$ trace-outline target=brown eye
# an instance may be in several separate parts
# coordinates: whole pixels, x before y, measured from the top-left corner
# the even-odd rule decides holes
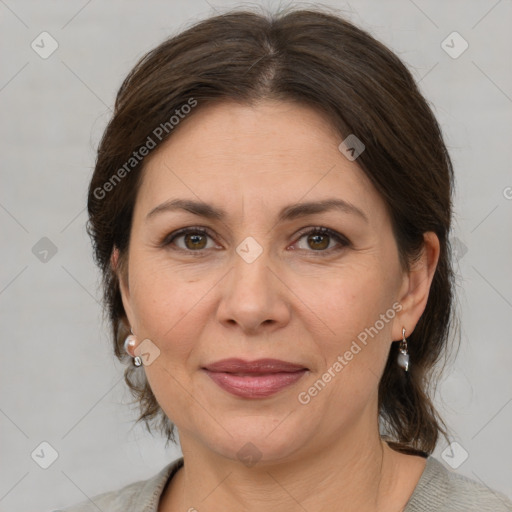
[[[206,235],[199,233],[190,233],[185,235],[184,236],[184,242],[187,249],[195,250],[202,249],[206,247],[207,240],[206,239]]]
[[[308,243],[312,249],[319,250],[326,249],[329,245],[330,239],[329,235],[321,234],[312,234],[308,236]]]
[[[340,250],[350,245],[350,242],[342,235],[328,228],[318,227],[301,234],[303,235],[298,240],[306,239],[306,247],[298,247],[301,249],[311,252],[322,252],[329,253],[332,251]],[[335,242],[333,247],[330,242]]]
[[[171,234],[162,243],[163,246],[175,245],[179,249],[186,251],[193,251],[198,252],[213,246],[208,246],[208,239],[212,238],[207,231],[199,228],[187,228]],[[178,241],[182,241],[179,244]]]

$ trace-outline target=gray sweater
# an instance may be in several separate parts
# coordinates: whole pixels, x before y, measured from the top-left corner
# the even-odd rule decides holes
[[[403,512],[512,512],[512,503],[505,495],[491,489],[484,485],[446,468],[443,464],[433,457],[429,456],[424,470],[418,483]],[[158,512],[158,504],[165,485],[183,465],[183,456],[163,468],[159,473],[147,480],[137,481],[118,490],[101,494],[87,501],[59,512],[114,512]]]

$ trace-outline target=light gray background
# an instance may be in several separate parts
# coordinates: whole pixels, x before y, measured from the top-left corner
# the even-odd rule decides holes
[[[1,140],[0,224],[1,228],[0,307],[1,314],[0,397],[0,510],[18,512],[53,510],[152,475],[180,454],[179,449],[165,449],[163,439],[150,437],[142,427],[132,428],[136,410],[126,405],[130,398],[122,379],[122,369],[112,356],[107,326],[101,319],[99,280],[84,227],[86,190],[100,136],[108,119],[118,87],[127,72],[146,51],[194,21],[239,3],[209,0],[168,1],[26,1],[0,0],[1,66],[0,70]],[[454,227],[458,257],[459,295],[462,325],[462,346],[456,363],[447,369],[435,400],[469,458],[456,470],[512,497],[512,322],[511,223],[512,214],[511,135],[512,116],[511,1],[354,0],[324,3],[344,9],[347,17],[387,44],[408,64],[441,123],[457,174],[456,221]],[[43,30],[49,32],[60,46],[48,59],[42,59],[30,46]],[[30,456],[43,440],[50,443],[58,453],[58,459],[45,471]],[[440,43],[455,30],[469,43],[469,48],[455,60],[444,51]],[[31,250],[42,237],[48,237],[59,251],[44,264]],[[442,442],[434,453],[440,461],[446,445]]]

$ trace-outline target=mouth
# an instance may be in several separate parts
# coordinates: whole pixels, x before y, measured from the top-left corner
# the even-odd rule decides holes
[[[262,359],[255,361],[246,361],[239,359],[224,359],[201,368],[220,388],[235,396],[243,398],[264,398],[275,394],[300,380],[310,370],[302,365],[274,359]]]

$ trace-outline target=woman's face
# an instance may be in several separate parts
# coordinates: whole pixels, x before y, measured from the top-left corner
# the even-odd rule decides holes
[[[128,318],[139,343],[145,340],[146,365],[142,368],[162,409],[179,430],[182,447],[189,443],[234,459],[244,454],[265,460],[285,460],[333,445],[342,435],[357,430],[362,436],[376,428],[378,386],[392,341],[400,339],[403,325],[410,335],[422,310],[408,307],[409,275],[402,272],[390,221],[384,202],[355,161],[348,160],[338,148],[341,140],[329,127],[327,120],[310,108],[290,103],[264,101],[253,107],[230,103],[198,108],[148,161],[136,203],[131,234],[127,280],[122,283],[123,300]],[[268,358],[294,363],[308,370],[297,373],[292,383],[274,392],[256,387],[255,394],[242,396],[219,385],[204,368],[227,357],[251,361]],[[251,386],[263,377],[223,375],[228,380]],[[193,212],[169,204],[177,200],[208,204]],[[337,207],[320,206],[326,200],[339,201]],[[287,376],[282,373],[274,376],[279,384]],[[315,227],[328,229],[327,233],[314,233]]]

